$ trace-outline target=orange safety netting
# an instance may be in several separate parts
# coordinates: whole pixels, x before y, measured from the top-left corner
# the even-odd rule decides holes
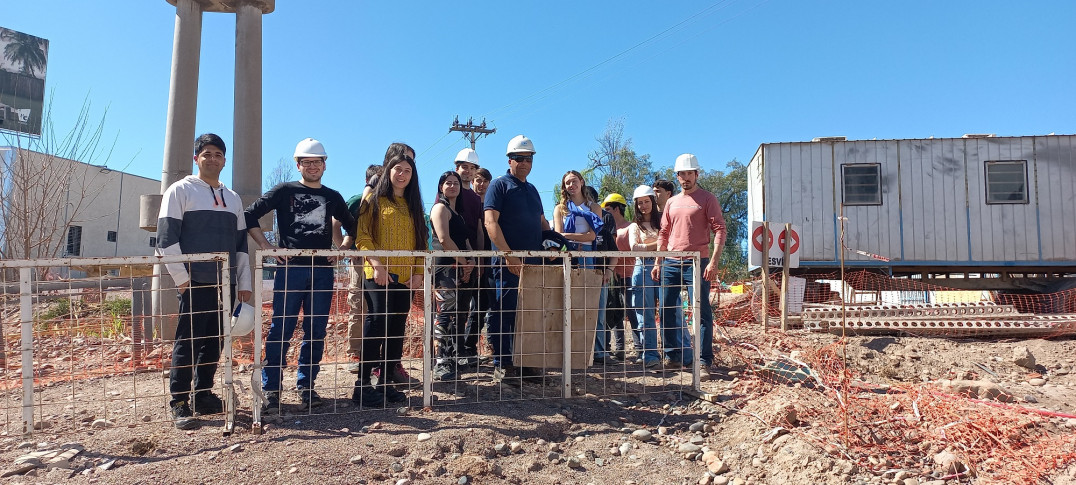
[[[783,385],[799,396],[800,416],[831,431],[825,438],[801,433],[835,456],[853,460],[861,467],[878,475],[900,469],[922,471],[924,475],[939,469],[937,454],[949,450],[957,463],[940,472],[945,479],[987,478],[992,483],[1031,483],[1045,479],[1062,467],[1076,461],[1076,434],[1058,429],[1050,418],[1072,418],[1076,416],[959,395],[932,383],[892,381],[884,376],[861,375],[845,354],[848,340],[838,334],[826,345],[800,331],[780,331],[780,275],[773,276],[768,308],[764,309],[760,278],[714,296],[715,321],[724,359],[735,369],[744,369],[745,378],[761,381],[763,386],[744,385],[740,388],[749,390],[743,405]],[[892,308],[894,315],[876,318],[881,321],[900,321],[912,319],[943,320],[949,317],[932,309],[942,307],[958,315],[967,307],[1010,305],[1015,308],[1004,318],[1068,318],[1066,314],[1076,311],[1076,289],[1063,289],[1054,292],[957,290],[910,279],[893,278],[868,271],[848,273],[843,283],[836,274],[812,277],[802,288],[788,326],[798,328],[803,309],[826,304],[845,312],[855,308]],[[1039,336],[1043,339],[1072,335],[1072,327],[1061,325]],[[961,337],[992,337],[991,329],[964,331]],[[906,336],[943,336],[925,329],[898,332]],[[987,311],[985,315],[964,315],[956,319],[970,320],[1000,318]]]

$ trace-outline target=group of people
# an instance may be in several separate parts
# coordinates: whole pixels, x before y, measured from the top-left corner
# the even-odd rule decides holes
[[[619,193],[609,193],[599,206],[597,193],[576,170],[567,172],[561,180],[561,201],[554,210],[554,224],[556,231],[575,244],[576,251],[686,251],[699,253],[704,272],[699,284],[702,291],[700,314],[702,340],[700,358],[701,379],[708,380],[713,359],[712,334],[712,311],[709,300],[710,283],[716,280],[718,262],[726,234],[721,206],[715,196],[697,186],[699,165],[695,155],[685,154],[677,158],[673,167],[683,191],[675,195],[672,182],[660,179],[652,185],[639,185],[632,193],[633,220],[627,221],[628,200]],[[626,358],[627,341],[623,330],[624,318],[630,325],[634,358],[649,369],[661,367],[671,369],[692,364],[691,343],[681,308],[681,290],[687,287],[690,296],[694,277],[690,258],[658,257],[582,258],[582,267],[596,269],[603,274],[594,351],[595,363],[615,364]],[[661,338],[659,343],[657,325],[660,316]]]
[[[520,134],[510,141],[506,151],[508,171],[495,179],[470,148],[458,152],[454,169],[441,173],[427,227],[413,149],[402,142],[389,145],[382,164],[369,167],[364,191],[345,201],[340,193],[321,184],[328,156],[322,143],[308,137],[297,144],[294,156],[300,180],[277,185],[244,209],[239,196],[219,182],[227,148],[219,135],[203,134],[194,141],[194,160],[199,172],[174,183],[164,194],[158,220],[158,255],[227,252],[233,278],[231,292],[240,303],[251,297],[251,270],[248,258],[247,235],[262,249],[443,250],[434,265],[434,299],[436,306],[434,379],[449,380],[478,363],[478,338],[484,321],[496,380],[540,376],[540,370],[514,366],[512,349],[522,265],[541,264],[541,258],[521,258],[510,251],[540,250],[552,230],[576,245],[576,250],[693,251],[702,255],[702,361],[704,372],[713,361],[709,283],[716,279],[718,257],[725,238],[724,221],[717,198],[696,185],[699,167],[695,155],[681,154],[674,166],[683,191],[672,197],[673,185],[665,180],[637,188],[633,194],[634,222],[625,220],[626,198],[612,193],[598,206],[596,193],[577,171],[568,172],[562,179],[561,202],[554,208],[554,224],[548,223],[538,191],[528,180],[536,153],[532,140]],[[623,319],[627,314],[635,347],[647,367],[690,365],[690,344],[679,309],[680,289],[693,287],[691,259],[659,258],[585,258],[580,263],[604,275],[594,360],[606,363],[624,358]],[[365,257],[349,266],[348,370],[357,375],[351,400],[367,408],[407,400],[398,386],[415,383],[401,364],[406,322],[415,290],[422,289],[423,258],[411,256]],[[323,353],[333,289],[335,257],[294,256],[280,259],[274,278],[271,326],[266,339],[262,372],[263,410],[280,409],[283,366],[301,312],[304,338],[299,348],[296,387],[304,408],[323,404],[314,386]],[[211,390],[221,350],[224,321],[220,266],[211,262],[165,265],[179,292],[180,309],[169,381],[173,422],[182,430],[198,425],[194,415],[222,413],[225,405]],[[267,241],[259,219],[275,210],[278,244]],[[475,258],[466,252],[492,249],[499,253],[492,258]],[[660,354],[655,319],[659,308],[662,331]]]

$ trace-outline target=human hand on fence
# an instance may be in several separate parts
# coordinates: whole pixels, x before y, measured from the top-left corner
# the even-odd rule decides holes
[[[238,300],[242,302],[246,302],[249,301],[252,295],[252,292],[248,290],[239,290],[237,296]]]
[[[278,247],[272,245],[267,243],[268,244],[259,244],[260,249],[266,250],[279,249]],[[283,256],[276,256],[275,258],[278,264],[286,264],[287,258]]]
[[[522,262],[520,258],[516,257],[508,256],[506,259],[509,271],[517,276],[521,274],[522,266]]]
[[[651,276],[654,282],[658,282],[660,277],[660,272],[661,262],[660,260],[656,260],[653,267],[651,271]]]
[[[182,294],[187,290],[190,285],[190,284],[189,280],[177,286],[177,289],[180,294]]]

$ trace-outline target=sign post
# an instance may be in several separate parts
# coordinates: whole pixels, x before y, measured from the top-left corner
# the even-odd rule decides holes
[[[781,287],[780,302],[781,318],[780,322],[782,331],[788,331],[788,293],[789,271],[790,255],[792,244],[786,243],[785,238],[793,233],[790,223],[786,223],[783,231],[779,240],[779,244],[783,251],[782,278]]]
[[[783,260],[789,257],[789,268],[799,268],[799,259],[801,242],[800,229],[795,225],[791,223],[790,228],[784,227],[775,235],[769,228],[786,226],[784,222],[779,226],[768,224],[769,220],[762,222],[756,221],[751,224],[751,239],[749,247],[749,264],[753,266],[763,266],[764,261],[770,266],[783,266]],[[786,245],[789,249],[786,257],[785,250]]]
[[[781,325],[782,329],[787,329],[787,281],[789,277],[789,269],[799,267],[799,258],[801,239],[798,226],[788,223],[782,223],[783,227],[776,238],[771,230],[769,221],[754,221],[751,226],[750,254],[749,263],[754,266],[761,266],[763,278],[763,322],[765,327],[768,318],[770,287],[770,268],[777,266],[782,267],[782,282],[780,291]]]
[[[769,258],[762,258],[762,282],[763,286],[762,295],[763,304],[762,319],[763,331],[766,332],[768,326],[769,292],[769,287],[770,283],[769,278]],[[772,234],[770,233],[768,221],[763,221],[760,227],[763,244],[754,243],[755,247],[764,248],[759,250],[767,252],[772,245]],[[760,232],[756,230],[752,234]]]

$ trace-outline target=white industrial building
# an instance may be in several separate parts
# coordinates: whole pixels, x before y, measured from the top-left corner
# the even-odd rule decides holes
[[[154,234],[139,228],[139,196],[160,191],[160,181],[101,166],[89,164],[15,147],[0,147],[0,155],[4,161],[2,192],[3,213],[3,249],[8,257],[27,258],[76,256],[85,257],[141,256],[153,254]]]
[[[840,218],[844,215],[845,267],[874,269],[896,275],[988,274],[1005,278],[1011,275],[1050,278],[1076,273],[1076,135],[1019,136],[967,135],[961,138],[870,140],[847,140],[842,137],[820,138],[809,142],[762,143],[748,166],[749,220],[790,223],[800,226],[800,273],[833,271],[840,265]]]

